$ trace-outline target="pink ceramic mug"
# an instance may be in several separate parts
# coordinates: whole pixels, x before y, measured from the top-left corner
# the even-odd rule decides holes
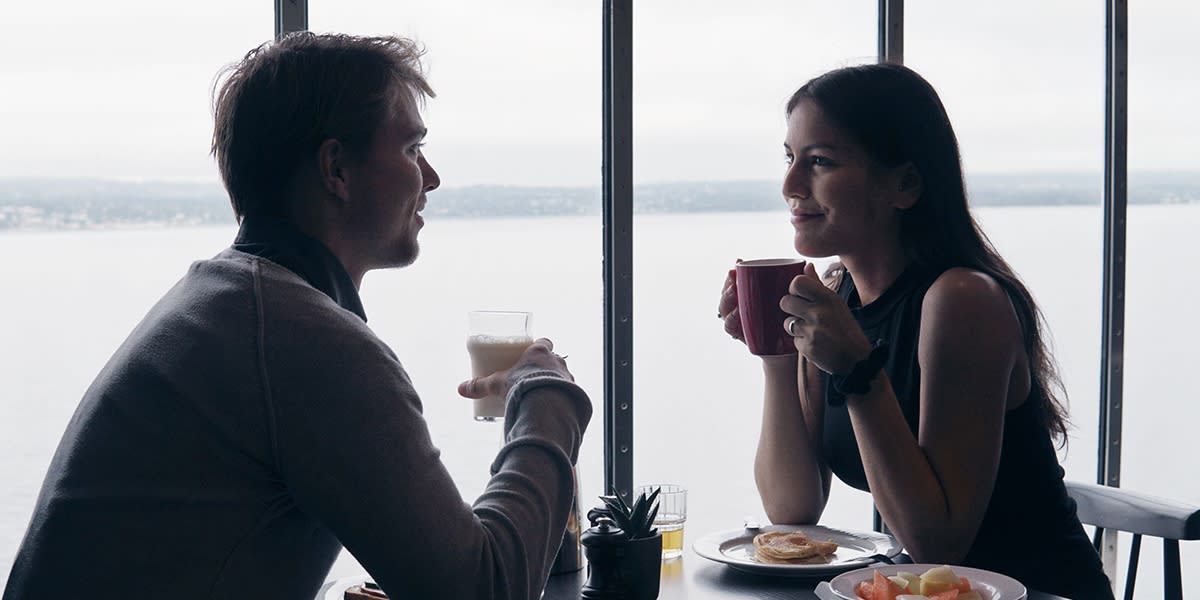
[[[779,308],[779,302],[788,292],[791,280],[804,273],[805,261],[800,259],[777,258],[744,261],[736,265],[736,278],[739,314],[745,341],[752,354],[762,356],[793,354],[797,352],[792,337],[784,330],[783,323],[788,315]]]

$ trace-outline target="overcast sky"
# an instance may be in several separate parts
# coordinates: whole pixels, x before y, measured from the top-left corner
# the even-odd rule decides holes
[[[272,0],[209,0],[205,2],[61,0],[9,2],[0,14],[0,128],[0,176],[80,176],[215,179],[215,167],[207,153],[211,131],[211,85],[218,70],[273,34]],[[427,106],[428,155],[446,184],[597,185],[600,177],[600,0],[309,0],[312,30],[400,34],[425,43],[429,76],[439,96]],[[746,0],[735,5],[725,0],[637,0],[635,11],[635,178],[639,181],[774,179],[782,173],[783,102],[794,88],[828,68],[874,60],[876,0]],[[1099,170],[1103,159],[1103,3],[1096,0],[1014,0],[1007,3],[913,0],[906,3],[906,63],[926,75],[942,95],[958,131],[968,172]],[[1200,3],[1180,0],[1142,0],[1130,3],[1130,168],[1200,169],[1200,71],[1200,56],[1191,31],[1200,21]]]

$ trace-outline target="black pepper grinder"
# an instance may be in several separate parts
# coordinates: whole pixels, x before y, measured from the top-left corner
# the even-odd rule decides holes
[[[628,586],[622,579],[620,563],[627,541],[625,533],[607,516],[597,515],[594,525],[582,534],[582,543],[588,562],[588,577],[581,589],[581,600],[623,600],[628,597]],[[589,512],[589,520],[593,516],[594,512]]]

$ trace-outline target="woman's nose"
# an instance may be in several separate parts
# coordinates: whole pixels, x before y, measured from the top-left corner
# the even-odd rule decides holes
[[[789,167],[784,179],[782,192],[785,198],[789,200],[793,198],[800,199],[808,199],[811,195],[811,185],[802,167],[798,165],[794,164]]]

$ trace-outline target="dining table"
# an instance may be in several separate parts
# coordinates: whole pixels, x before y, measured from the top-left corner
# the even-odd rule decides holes
[[[838,597],[829,592],[825,597],[819,596],[816,588],[829,577],[789,577],[771,576],[738,570],[727,565],[706,559],[688,548],[681,557],[663,562],[661,570],[659,600],[729,600],[741,598],[768,600],[831,600]],[[585,571],[550,576],[542,600],[579,600],[581,587],[586,580]],[[1027,589],[1028,600],[1067,600],[1058,596]]]
[[[721,600],[744,599],[777,600],[832,600],[837,596],[819,596],[816,588],[823,580],[819,578],[770,577],[739,571],[722,564],[712,562],[686,551],[682,557],[664,562],[661,571],[659,600]],[[551,575],[542,596],[542,600],[580,600],[581,589],[586,579],[585,570],[572,573]],[[327,582],[316,596],[316,600],[341,600],[344,589],[366,579],[366,575],[359,577],[348,577]],[[1068,600],[1061,597],[1029,589],[1027,600]]]
[[[663,561],[661,566],[659,600],[724,600],[743,599],[780,600],[828,600],[836,597],[830,590],[818,595],[817,587],[823,582],[829,582],[838,573],[828,573],[812,576],[781,576],[737,569],[729,564],[715,561],[698,553],[696,542],[740,529],[746,524],[744,518],[734,518],[720,510],[712,512],[703,509],[704,503],[698,503],[689,514],[685,529],[684,548],[681,556]],[[586,580],[586,566],[578,572],[551,575],[545,588],[542,600],[579,600],[581,588]],[[1027,589],[1027,600],[1067,600],[1057,596]],[[896,543],[897,563],[906,559]],[[878,534],[870,530],[868,520],[868,528],[861,532],[864,537]],[[711,544],[704,544],[707,554],[713,555]]]
[[[743,599],[780,600],[831,600],[838,597],[828,591],[818,592],[818,586],[832,579],[837,573],[827,573],[815,576],[781,576],[740,570],[698,554],[695,542],[709,536],[741,527],[743,523],[741,519],[730,520],[726,515],[696,512],[689,515],[685,528],[684,550],[681,556],[661,562],[659,600],[724,600]],[[541,600],[579,600],[587,575],[586,563],[582,570],[550,575]],[[338,590],[365,579],[364,575],[358,579],[348,578],[326,583],[316,600],[343,600]],[[1027,589],[1027,600],[1067,600],[1058,596]],[[900,554],[898,562],[905,558]]]

